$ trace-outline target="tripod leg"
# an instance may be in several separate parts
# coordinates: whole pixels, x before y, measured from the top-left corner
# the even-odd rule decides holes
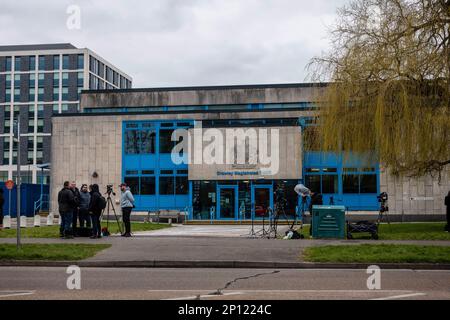
[[[122,233],[122,228],[119,222],[118,216],[117,215],[111,198],[109,198],[109,202],[111,203],[111,207],[113,211],[118,227],[119,233],[122,234],[123,232]]]

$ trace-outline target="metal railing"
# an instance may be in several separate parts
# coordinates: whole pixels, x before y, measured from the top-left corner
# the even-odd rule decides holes
[[[37,215],[40,211],[45,210],[49,210],[49,195],[47,194],[42,194],[38,200],[34,202],[34,215]]]

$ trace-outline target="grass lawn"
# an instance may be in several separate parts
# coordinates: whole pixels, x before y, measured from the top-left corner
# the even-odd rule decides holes
[[[444,231],[445,222],[425,222],[423,223],[402,223],[380,224],[379,229],[379,239],[382,240],[450,240],[450,233]],[[352,233],[354,239],[372,239],[369,233]],[[307,239],[309,236],[309,225],[304,225],[303,233]]]
[[[367,263],[450,263],[450,247],[440,246],[401,245],[391,244],[363,244],[361,245],[318,246],[306,248],[303,253],[303,257],[305,261],[316,262]]]
[[[384,240],[450,240],[450,233],[444,231],[445,223],[437,222],[436,223],[432,222],[433,223],[391,223],[390,225],[386,224],[380,224],[379,229],[379,239]],[[356,239],[359,234],[355,234]]]
[[[59,238],[59,226],[47,226],[24,228],[21,229],[21,233],[22,237],[27,238]],[[135,231],[148,231],[161,229],[166,228],[171,226],[168,224],[146,223],[132,222],[131,225],[132,232]],[[2,229],[0,232],[0,238],[12,238],[16,237],[16,229]],[[109,231],[113,234],[118,232],[118,227],[116,221],[109,221]],[[106,221],[101,225],[106,227]]]
[[[109,248],[111,244],[23,244],[20,250],[17,249],[15,244],[0,244],[0,260],[52,260],[61,261],[82,260],[93,256],[102,250]]]

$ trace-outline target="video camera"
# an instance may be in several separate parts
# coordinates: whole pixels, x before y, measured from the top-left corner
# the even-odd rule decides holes
[[[106,193],[108,194],[109,197],[112,193],[112,195],[116,196],[115,192],[113,190],[113,185],[107,185],[107,189]]]
[[[388,205],[387,204],[388,198],[388,194],[385,192],[381,192],[377,197],[379,203],[380,201],[381,206],[380,208],[380,212],[384,212],[389,211]]]

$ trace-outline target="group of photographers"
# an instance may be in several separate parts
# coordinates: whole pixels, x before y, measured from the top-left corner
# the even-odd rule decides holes
[[[82,184],[80,191],[76,186],[75,182],[64,181],[63,187],[58,194],[58,203],[61,220],[60,229],[60,238],[72,239],[75,236],[90,236],[91,239],[102,238],[102,230],[100,220],[103,210],[106,206],[106,199],[101,195],[98,184],[93,184],[88,187],[86,184]],[[131,237],[131,227],[130,218],[131,212],[134,207],[134,198],[130,190],[125,183],[120,184],[121,194],[121,205],[123,221],[125,226],[125,231],[122,236],[127,237]]]

